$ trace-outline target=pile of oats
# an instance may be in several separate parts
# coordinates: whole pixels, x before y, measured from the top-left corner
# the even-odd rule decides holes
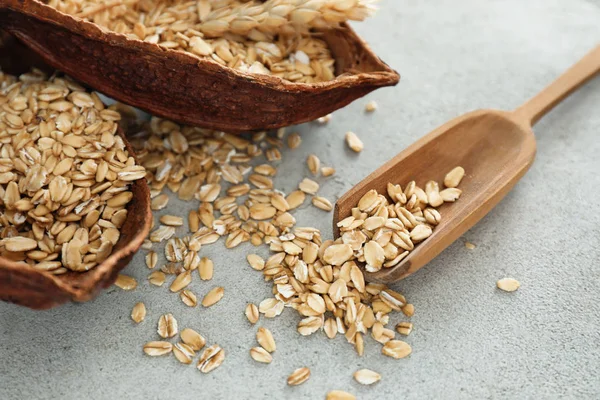
[[[341,333],[355,346],[357,353],[362,355],[364,350],[363,335],[370,333],[375,340],[383,344],[382,353],[393,358],[403,358],[410,354],[412,348],[403,341],[395,340],[395,332],[387,327],[390,311],[401,311],[408,317],[414,316],[414,306],[406,301],[402,295],[381,284],[366,283],[360,264],[370,273],[396,266],[421,242],[428,238],[441,219],[441,214],[435,209],[445,202],[455,202],[462,192],[456,187],[464,175],[464,169],[457,167],[447,175],[445,182],[448,187],[440,191],[437,182],[427,181],[424,191],[413,181],[407,184],[403,191],[400,185],[388,184],[387,197],[372,190],[366,193],[352,211],[352,215],[339,222],[341,237],[336,240],[322,240],[320,232],[314,228],[293,228],[268,241],[270,248],[275,254],[265,261],[255,254],[247,257],[252,268],[263,272],[266,280],[273,282],[274,297],[261,301],[258,311],[268,318],[279,316],[285,307],[293,308],[304,317],[298,324],[298,332],[302,335],[310,335],[322,329],[330,339]],[[409,335],[413,325],[409,323],[400,323],[396,328],[403,335]]]
[[[69,271],[88,271],[107,258],[120,237],[120,229],[127,216],[127,206],[133,195],[129,187],[131,182],[145,176],[145,171],[128,153],[121,137],[117,135],[118,112],[106,108],[95,93],[90,93],[70,79],[56,76],[48,77],[37,69],[16,78],[0,72],[0,216],[1,235],[0,256],[16,261],[24,262],[37,269],[60,275]]]
[[[168,195],[162,189],[168,188],[183,200],[198,200],[200,206],[187,214],[187,224],[190,234],[182,238],[174,238],[176,228],[183,221],[163,217],[152,231],[149,238],[150,242],[168,241],[168,253],[167,259],[175,263],[184,262],[183,269],[196,269],[197,253],[203,245],[214,243],[223,235],[226,239],[226,248],[233,248],[249,240],[254,246],[269,242],[288,232],[297,223],[290,211],[302,205],[308,196],[313,196],[313,206],[329,211],[332,207],[331,202],[325,198],[316,196],[320,184],[308,178],[299,183],[298,189],[287,194],[275,189],[273,180],[278,170],[272,163],[281,160],[281,151],[285,130],[280,129],[275,137],[260,131],[248,138],[216,131],[179,125],[167,120],[153,118],[150,122],[130,138],[141,164],[146,168],[151,191],[153,210],[160,210],[168,206]],[[258,157],[266,157],[267,163],[257,164]],[[182,272],[181,268],[175,270],[176,274]],[[327,177],[334,172],[327,170]]]
[[[446,180],[446,184],[451,186],[440,191],[437,181],[427,181],[424,191],[413,181],[409,182],[404,189],[398,184],[387,183],[387,197],[374,190],[368,191],[359,201],[357,207],[352,209],[352,215],[338,222],[341,237],[338,241],[336,251],[355,256],[357,261],[365,264],[366,271],[375,272],[398,265],[415,247],[419,243],[431,236],[433,229],[441,222],[441,214],[436,208],[447,202],[455,202],[463,192],[456,187],[464,175],[464,169],[457,167],[446,176],[453,176],[456,170],[460,169],[462,173],[452,181]]]
[[[145,0],[135,1],[113,0],[48,0],[47,4],[65,13],[91,21],[112,31],[124,34],[131,38],[160,45],[165,48],[179,50],[201,57],[210,58],[220,64],[245,72],[277,76],[295,82],[310,83],[334,79],[334,61],[326,43],[310,32],[311,28],[331,28],[349,20],[362,21],[374,12],[373,0],[270,0],[266,1],[212,0],[185,1],[179,0]]]
[[[402,295],[380,284],[366,283],[363,273],[358,264],[358,260],[352,247],[341,240],[322,240],[320,232],[314,228],[296,228],[270,242],[270,249],[275,253],[265,261],[258,259],[255,254],[248,258],[252,268],[261,270],[266,280],[273,282],[274,297],[263,300],[258,307],[260,313],[266,318],[273,318],[281,314],[285,307],[293,308],[303,317],[298,324],[297,330],[303,337],[322,330],[331,340],[338,334],[344,335],[349,342],[354,345],[359,355],[364,353],[363,336],[370,331],[373,338],[383,344],[394,338],[394,331],[385,327],[389,321],[389,313],[394,310],[399,311],[411,307]]]
[[[198,199],[199,207],[190,212],[187,219],[188,234],[182,237],[175,236],[176,228],[186,223],[176,216],[162,216],[145,245],[148,249],[155,243],[163,242],[166,264],[157,269],[157,254],[152,249],[145,258],[151,271],[149,282],[160,287],[165,283],[167,275],[176,275],[170,286],[171,292],[178,292],[186,305],[193,307],[198,303],[197,296],[186,288],[196,274],[203,280],[212,279],[213,262],[199,256],[200,249],[224,236],[226,247],[231,248],[250,240],[254,245],[267,244],[274,253],[267,261],[254,253],[247,256],[252,268],[262,272],[267,280],[273,282],[274,297],[262,301],[259,306],[249,303],[245,313],[251,323],[257,323],[260,314],[272,318],[282,313],[285,307],[294,308],[303,318],[298,325],[299,334],[310,335],[322,329],[330,339],[342,333],[361,355],[364,350],[363,335],[368,334],[384,345],[383,354],[400,358],[410,354],[410,346],[395,339],[395,331],[387,328],[390,311],[402,311],[408,318],[414,314],[414,307],[400,294],[380,284],[366,283],[360,264],[371,272],[395,266],[420,242],[426,239],[440,221],[441,215],[436,209],[444,202],[455,201],[461,192],[453,186],[440,191],[437,182],[427,182],[424,190],[411,181],[403,190],[399,185],[389,184],[387,197],[374,191],[365,194],[349,217],[339,222],[341,237],[335,241],[323,240],[317,228],[298,228],[290,211],[304,203],[306,196],[312,196],[313,205],[326,211],[332,210],[331,202],[318,196],[319,183],[306,177],[298,185],[299,190],[286,194],[275,189],[273,179],[278,170],[272,163],[281,159],[279,148],[283,147],[285,131],[280,129],[274,137],[261,132],[245,137],[199,128],[181,126],[155,117],[131,139],[149,178],[154,209],[168,207],[168,197],[163,191],[166,187],[185,200]],[[203,296],[202,305],[211,306],[223,297],[224,289],[217,286]],[[307,166],[310,174],[319,175],[321,163],[316,155],[308,155]],[[251,354],[254,359],[268,363],[273,358],[264,348],[253,348]],[[447,176],[446,185],[457,186],[465,171],[456,168]],[[401,335],[409,335],[413,325],[403,321],[396,328]],[[266,156],[267,162],[262,164],[258,157]]]
[[[364,336],[369,335],[382,345],[381,354],[397,359],[406,358],[413,351],[409,344],[396,338],[396,333],[407,337],[414,329],[411,322],[399,322],[394,329],[388,328],[392,311],[399,311],[410,319],[416,310],[402,295],[384,285],[366,282],[362,267],[371,272],[397,265],[421,242],[427,239],[441,220],[439,205],[457,200],[462,192],[457,188],[464,175],[464,169],[457,167],[446,175],[443,189],[434,181],[427,182],[422,190],[414,181],[403,187],[390,183],[385,194],[369,191],[361,198],[349,217],[339,222],[341,237],[336,240],[324,240],[319,230],[311,227],[298,227],[292,211],[309,200],[312,205],[324,211],[332,211],[332,202],[318,195],[321,185],[335,172],[334,168],[323,165],[317,155],[311,154],[306,158],[307,176],[300,181],[296,190],[286,194],[276,189],[277,164],[282,158],[281,148],[286,144],[293,150],[301,144],[301,137],[282,128],[272,135],[264,132],[239,136],[205,129],[184,126],[159,118],[153,118],[132,135],[132,143],[147,173],[154,211],[169,207],[166,189],[176,193],[180,199],[199,202],[185,218],[167,214],[160,217],[144,246],[148,251],[145,264],[152,270],[148,278],[151,284],[162,286],[168,275],[173,275],[169,288],[180,296],[186,306],[195,307],[200,303],[207,308],[221,300],[226,291],[220,286],[198,296],[188,288],[193,279],[211,280],[214,272],[213,261],[200,256],[201,249],[224,236],[227,249],[248,241],[256,246],[267,244],[273,254],[266,260],[256,254],[247,254],[248,264],[273,285],[273,296],[256,304],[248,303],[244,311],[249,323],[256,324],[263,318],[275,318],[286,308],[294,308],[302,318],[296,328],[303,337],[322,331],[329,339],[342,334],[361,356],[364,352]],[[272,363],[275,342],[270,331],[259,327],[257,335],[258,346],[249,349],[249,356],[258,363]],[[172,343],[163,341],[148,343],[144,349],[150,355],[174,354],[180,361],[190,362],[195,353],[184,347],[185,339],[179,350]],[[377,372],[361,369],[354,374],[355,381],[365,385],[374,384],[382,378]],[[288,377],[288,385],[298,385],[310,379],[310,369],[302,366]],[[219,346],[206,350],[200,365],[215,356],[219,366],[225,357]],[[346,398],[346,392],[332,391],[330,398]],[[140,320],[141,306],[137,306],[131,317]],[[159,267],[158,256],[162,251],[167,262]],[[177,234],[182,228],[188,232],[182,236]],[[168,327],[168,316],[162,326]]]

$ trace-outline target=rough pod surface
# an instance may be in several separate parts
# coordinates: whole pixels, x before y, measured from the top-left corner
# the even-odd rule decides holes
[[[269,129],[310,121],[340,108],[378,88],[397,84],[400,76],[378,58],[348,25],[321,33],[335,57],[337,78],[328,82],[310,84],[294,83],[266,75],[248,74],[225,67],[213,61],[176,51],[107,31],[92,23],[60,12],[35,0],[0,0],[0,26],[13,34],[41,56],[50,65],[118,100],[145,110],[151,113],[183,123],[232,132]]]

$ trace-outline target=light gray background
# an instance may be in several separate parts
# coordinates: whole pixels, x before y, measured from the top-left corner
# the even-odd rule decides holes
[[[342,337],[330,342],[322,334],[303,339],[294,331],[299,317],[289,310],[276,320],[260,320],[273,331],[278,345],[272,365],[259,365],[251,360],[247,350],[255,344],[255,329],[242,316],[246,301],[260,302],[272,289],[244,262],[251,245],[225,252],[222,243],[201,249],[216,262],[213,282],[194,281],[191,289],[201,295],[217,284],[225,287],[225,298],[211,309],[188,309],[166,288],[149,287],[141,253],[125,271],[139,279],[140,287],[131,293],[112,288],[90,303],[69,305],[43,313],[0,303],[0,398],[150,398],[277,399],[324,398],[327,390],[344,389],[366,399],[599,398],[600,394],[600,311],[598,291],[600,284],[600,179],[600,79],[594,80],[537,125],[538,157],[529,173],[491,214],[418,274],[395,285],[416,307],[414,332],[407,340],[415,349],[409,359],[395,360],[380,355],[380,346],[369,338],[366,342],[366,355],[360,359]],[[322,194],[333,200],[414,140],[449,119],[472,109],[493,107],[511,110],[535,93],[600,41],[600,2],[596,0],[432,0],[426,1],[386,0],[375,18],[355,26],[380,56],[403,75],[400,85],[394,88],[381,90],[336,113],[326,128],[310,124],[297,128],[304,135],[301,148],[285,152],[276,186],[290,192],[307,172],[301,167],[307,154],[316,153],[326,165],[336,165],[337,177],[323,181]],[[156,321],[163,312],[173,312],[181,327],[192,327],[204,334],[209,343],[220,343],[227,353],[223,366],[206,376],[172,358],[149,358],[142,355],[142,343],[156,339]],[[300,226],[317,226],[330,236],[330,216],[309,206],[296,213]],[[384,379],[373,387],[361,387],[351,379],[353,371],[366,367],[380,372]],[[290,388],[285,385],[286,376],[301,365],[311,367],[313,377],[301,387]],[[352,128],[365,140],[365,150],[357,156],[344,148],[343,134]],[[494,289],[497,278],[515,276],[523,285],[517,293],[507,294]],[[143,300],[149,309],[147,319],[137,327],[128,318],[133,304]],[[375,99],[381,107],[374,115],[363,114],[364,103]],[[173,201],[169,206],[171,213],[187,213],[187,205]],[[473,252],[464,247],[465,239],[478,244]],[[394,314],[393,324],[404,319]]]

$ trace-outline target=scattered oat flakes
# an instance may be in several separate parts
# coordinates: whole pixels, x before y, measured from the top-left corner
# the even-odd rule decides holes
[[[465,247],[470,250],[472,250],[476,248],[476,245],[470,242],[465,242]]]
[[[171,238],[175,233],[175,228],[171,226],[166,226],[162,225],[153,231],[152,231],[149,237],[152,242],[162,242],[163,240],[167,240]]]
[[[362,334],[360,332],[356,332],[354,336],[354,341],[355,349],[357,353],[360,357],[364,355],[364,343]]]

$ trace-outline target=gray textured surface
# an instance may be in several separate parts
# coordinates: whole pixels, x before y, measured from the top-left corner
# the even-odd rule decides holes
[[[195,281],[191,289],[201,294],[218,283],[226,288],[224,300],[210,309],[189,309],[165,289],[150,288],[144,280],[148,272],[139,254],[126,271],[140,279],[140,288],[131,293],[112,288],[88,304],[74,304],[44,313],[0,303],[0,398],[215,398],[323,398],[330,389],[346,389],[361,398],[410,399],[439,398],[600,398],[600,335],[600,309],[597,291],[600,284],[600,194],[598,174],[600,170],[600,79],[594,80],[535,126],[539,142],[537,162],[512,193],[484,220],[418,274],[396,285],[416,305],[415,330],[408,340],[415,350],[409,359],[395,361],[379,354],[379,345],[368,338],[365,357],[359,358],[341,336],[330,342],[320,335],[303,339],[294,331],[298,317],[288,310],[277,320],[260,321],[274,332],[278,345],[272,365],[256,365],[248,355],[255,333],[241,313],[247,301],[259,302],[271,289],[243,259],[251,245],[225,252],[221,243],[201,251],[215,260],[215,279],[210,283]],[[322,194],[333,200],[384,161],[439,124],[471,109],[490,107],[512,109],[535,93],[600,40],[600,2],[596,0],[499,0],[429,1],[387,0],[376,17],[357,28],[387,62],[403,74],[400,86],[371,94],[381,107],[374,115],[363,115],[364,99],[337,113],[329,126],[302,125],[303,144],[296,152],[285,151],[277,186],[290,191],[307,171],[299,167],[311,151],[339,170],[337,176],[323,185]],[[141,344],[155,338],[156,321],[161,313],[172,311],[182,327],[193,327],[227,350],[224,366],[206,376],[172,358],[151,359],[142,355]],[[331,234],[329,217],[309,206],[296,214],[300,225],[314,225]],[[359,387],[350,376],[362,366],[379,371],[384,379],[373,387]],[[348,128],[357,131],[367,144],[364,152],[357,156],[344,149],[343,134]],[[286,388],[285,377],[297,367],[310,366],[313,375],[306,385]],[[497,278],[515,276],[523,287],[511,295],[494,290]],[[146,321],[135,327],[128,316],[136,301],[145,301],[149,311]],[[184,204],[172,202],[171,212],[188,211]],[[472,252],[463,247],[466,238],[479,246]]]

